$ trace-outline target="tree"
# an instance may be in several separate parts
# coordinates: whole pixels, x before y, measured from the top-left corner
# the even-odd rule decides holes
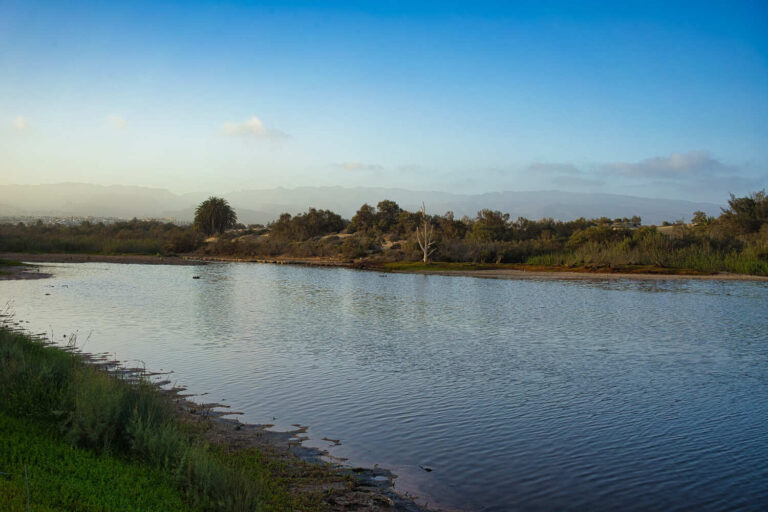
[[[481,240],[505,240],[509,224],[510,214],[488,209],[484,209],[478,212],[477,217],[472,227],[472,231],[474,238]]]
[[[402,210],[396,202],[389,200],[383,200],[377,204],[376,220],[377,228],[383,233],[391,233],[398,221],[399,215]]]
[[[421,213],[422,225],[417,228],[416,232],[418,244],[423,254],[423,262],[428,263],[430,255],[436,250],[434,237],[433,236],[433,228],[430,220],[426,213],[424,202],[422,204]]]
[[[366,232],[373,229],[375,227],[376,219],[376,215],[375,208],[365,203],[361,207],[352,218],[348,228],[349,232],[353,233],[358,232]]]
[[[764,189],[744,197],[737,198],[732,194],[730,194],[729,209],[722,209],[721,219],[735,228],[740,234],[756,232],[759,231],[763,224],[768,222],[768,196]]]
[[[329,210],[318,210],[314,208],[310,208],[306,213],[299,214],[293,217],[288,213],[281,214],[278,220],[270,225],[272,236],[283,238],[296,241],[303,241],[315,237],[338,232],[345,228],[346,222],[337,214]]]
[[[237,222],[237,217],[235,212],[224,198],[210,197],[198,205],[195,211],[194,225],[195,229],[209,236],[222,233],[226,230],[235,226]]]
[[[691,223],[696,226],[707,226],[712,224],[714,220],[714,217],[708,216],[705,212],[701,211],[694,211],[693,216]]]
[[[442,233],[444,239],[460,239],[464,237],[467,231],[467,225],[463,222],[454,218],[454,214],[452,211],[448,211],[441,217],[437,219],[439,229]]]

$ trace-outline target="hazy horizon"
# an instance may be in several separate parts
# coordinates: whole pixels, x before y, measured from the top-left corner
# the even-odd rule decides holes
[[[165,188],[180,193],[299,186],[375,186],[474,194],[492,190],[557,190],[720,202],[730,192],[741,195],[766,187],[768,177],[768,10],[763,2],[686,3],[624,2],[614,5],[591,2],[514,3],[444,3],[261,2],[257,5],[186,2],[91,5],[11,1],[0,4],[0,179],[5,183],[79,182]]]
[[[460,190],[456,191],[442,190],[438,188],[416,187],[410,187],[405,184],[401,185],[362,185],[340,184],[316,185],[303,184],[291,185],[260,186],[257,184],[253,186],[228,187],[213,187],[183,190],[170,187],[138,184],[118,183],[100,183],[84,181],[72,181],[65,180],[37,183],[25,183],[19,182],[5,183],[0,186],[40,187],[57,186],[91,186],[103,188],[117,188],[150,190],[168,192],[177,196],[221,196],[229,194],[243,192],[280,190],[291,191],[310,188],[317,189],[340,189],[344,190],[367,189],[401,190],[411,192],[437,193],[461,196],[466,195],[481,195],[510,192],[562,192],[585,195],[592,194],[600,194],[651,199],[669,199],[664,197],[629,192],[623,193],[606,192],[598,191],[570,190],[554,187],[546,187],[527,189],[504,188],[496,190],[489,189],[469,192]],[[719,200],[701,201],[715,204],[726,205],[730,192],[723,193]],[[678,197],[673,200],[696,202],[696,200],[683,197]]]
[[[393,200],[406,210],[416,211],[424,201],[430,213],[441,215],[451,210],[457,217],[473,217],[482,209],[498,210],[510,214],[512,218],[522,217],[537,219],[550,217],[560,220],[607,217],[614,218],[641,216],[647,224],[690,219],[694,211],[703,211],[711,215],[718,215],[727,198],[717,203],[651,198],[637,196],[552,190],[530,191],[490,191],[478,194],[459,194],[446,192],[384,187],[301,186],[293,188],[245,189],[216,194],[227,199],[234,208],[241,222],[264,224],[275,220],[283,213],[297,214],[311,207],[330,210],[350,219],[363,203],[374,205],[385,199]],[[107,186],[79,183],[61,183],[48,185],[0,185],[0,216],[54,216],[138,218],[164,218],[190,222],[197,204],[212,194],[208,192],[177,194],[167,189],[117,185]]]

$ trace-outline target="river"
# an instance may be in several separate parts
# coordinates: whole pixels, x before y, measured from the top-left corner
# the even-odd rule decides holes
[[[275,424],[275,429],[291,429],[293,424],[308,425],[306,445],[321,447],[353,464],[380,465],[399,474],[395,487],[440,507],[482,511],[589,510],[761,510],[768,502],[768,283],[673,280],[500,280],[378,273],[341,269],[238,263],[180,266],[89,263],[51,265],[52,279],[0,282],[0,306],[7,304],[24,327],[63,342],[74,332],[86,352],[108,352],[131,364],[140,361],[153,371],[173,371],[169,379],[195,393],[209,392],[204,401],[222,401],[243,412],[243,421]]]

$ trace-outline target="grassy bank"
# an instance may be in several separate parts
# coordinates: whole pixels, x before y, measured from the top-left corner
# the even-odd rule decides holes
[[[25,510],[28,496],[33,510],[130,510],[271,511],[328,509],[319,494],[292,492],[291,487],[333,479],[344,482],[342,477],[332,475],[321,467],[292,462],[257,449],[234,449],[206,441],[206,424],[184,421],[173,401],[147,381],[131,383],[88,364],[83,357],[4,328],[0,327],[0,466],[0,510]]]

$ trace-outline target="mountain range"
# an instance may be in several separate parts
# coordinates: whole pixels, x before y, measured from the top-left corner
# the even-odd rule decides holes
[[[275,219],[283,212],[294,214],[305,211],[310,207],[332,210],[349,219],[364,202],[373,205],[386,198],[395,201],[404,209],[415,211],[425,202],[428,213],[441,214],[451,210],[458,219],[464,216],[474,217],[479,210],[485,208],[510,213],[511,218],[524,217],[535,219],[550,217],[560,220],[601,217],[625,217],[640,216],[645,224],[659,224],[664,221],[689,220],[694,211],[701,210],[710,215],[719,215],[721,204],[641,197],[625,195],[552,191],[504,191],[479,194],[458,194],[429,191],[414,191],[398,188],[338,187],[309,187],[244,190],[221,195],[235,208],[240,222],[265,224]],[[203,193],[175,194],[165,189],[119,185],[107,186],[77,183],[61,183],[41,185],[0,185],[0,216],[77,216],[173,219],[184,222],[192,221],[195,206],[208,196]]]

